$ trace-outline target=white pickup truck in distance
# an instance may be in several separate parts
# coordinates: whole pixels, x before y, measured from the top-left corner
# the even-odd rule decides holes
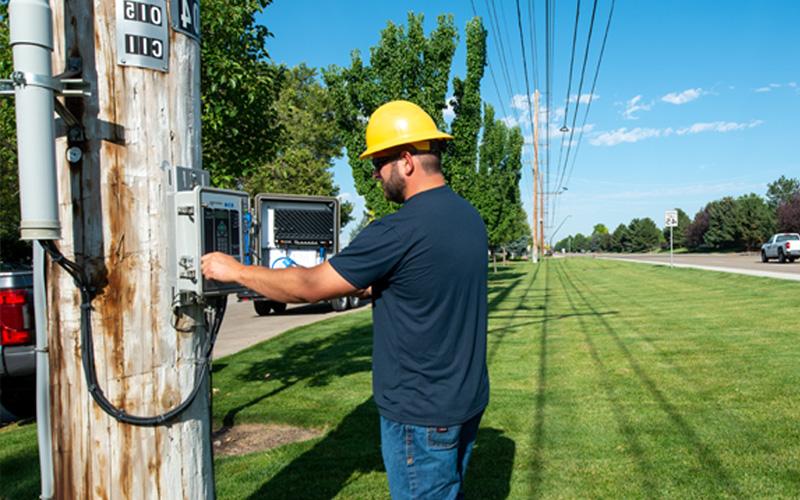
[[[800,258],[800,234],[796,233],[779,233],[772,236],[769,241],[762,245],[761,254],[761,258],[762,262],[768,262],[769,259],[776,258],[782,263],[788,261],[793,263],[796,258]]]

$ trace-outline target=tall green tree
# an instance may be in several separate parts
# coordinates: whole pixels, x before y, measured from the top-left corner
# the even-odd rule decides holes
[[[767,240],[774,231],[776,226],[774,213],[767,204],[764,199],[754,193],[741,196],[736,199],[737,231],[737,243],[746,250],[751,250],[758,249],[763,242]]]
[[[476,169],[478,158],[478,136],[482,123],[481,111],[482,105],[480,89],[486,63],[486,39],[487,33],[480,18],[476,17],[468,22],[466,27],[467,65],[466,77],[462,80],[458,77],[453,77],[453,98],[451,102],[455,115],[451,124],[451,132],[455,139],[449,144],[443,163],[445,175],[452,189],[471,201],[477,196]]]
[[[628,227],[624,224],[620,223],[617,227],[612,234],[611,243],[611,248],[610,248],[612,252],[623,252],[628,251],[627,247],[628,237]]]
[[[628,251],[635,252],[646,252],[658,248],[661,240],[661,232],[658,228],[653,220],[649,218],[635,218],[628,224]]]
[[[339,194],[339,189],[334,183],[332,170],[334,158],[340,155],[342,147],[341,136],[332,111],[332,98],[329,91],[318,82],[316,70],[302,64],[294,68],[283,71],[284,77],[274,108],[278,136],[275,140],[277,147],[271,158],[256,169],[244,182],[246,190],[252,193],[264,192],[335,196]],[[342,227],[351,220],[352,203],[344,202],[341,207]]]
[[[495,119],[493,108],[487,104],[484,109],[483,132],[481,144],[476,196],[473,202],[481,215],[487,228],[490,249],[493,255],[504,245],[526,235],[529,231],[520,198],[519,183],[521,172],[521,153],[524,139],[518,127],[510,129],[500,120]]]
[[[710,202],[705,209],[708,214],[708,228],[704,236],[704,243],[709,247],[717,249],[733,249],[737,247],[738,226],[739,222],[736,207],[736,200],[732,197],[728,196],[721,199]]]
[[[256,23],[255,15],[268,6],[272,0],[242,0],[234,2],[210,0],[202,3],[203,14],[201,54],[202,130],[203,168],[210,171],[213,185],[224,187],[233,187],[248,178],[274,154],[277,147],[278,125],[274,104],[281,88],[282,76],[281,68],[270,63],[266,43],[271,34],[265,26]]]
[[[438,16],[436,28],[426,37],[423,28],[423,16],[409,13],[406,28],[390,22],[382,31],[378,44],[370,49],[370,63],[365,63],[359,51],[352,52],[350,67],[344,68],[333,66],[323,72],[325,81],[332,93],[337,121],[342,133],[357,192],[364,197],[367,209],[378,218],[396,210],[398,206],[385,200],[381,187],[374,177],[371,162],[361,160],[357,157],[365,148],[365,130],[369,116],[381,105],[391,100],[404,99],[416,103],[432,116],[438,127],[443,130],[445,124],[442,111],[446,104],[445,100],[451,65],[456,45],[457,33],[452,16]]]
[[[590,240],[590,249],[594,252],[601,252],[610,251],[612,244],[612,236],[609,232],[608,228],[603,224],[595,224]]]
[[[782,175],[780,178],[773,182],[768,184],[768,187],[766,195],[768,206],[775,211],[780,204],[791,200],[796,194],[800,194],[800,180],[796,178],[788,178]]]

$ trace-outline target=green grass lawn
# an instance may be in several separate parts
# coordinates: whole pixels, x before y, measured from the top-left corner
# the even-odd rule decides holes
[[[537,266],[525,263],[505,266],[490,278],[489,362],[492,401],[483,419],[467,484],[468,498],[688,498],[727,497],[796,498],[800,492],[800,341],[796,306],[800,285],[793,282],[688,269],[678,269],[588,258],[550,259]],[[324,430],[320,438],[243,456],[217,459],[215,471],[219,498],[388,498],[387,485],[380,458],[377,414],[370,396],[371,323],[368,310],[303,327],[215,363],[213,378],[215,427],[251,422],[282,423]],[[34,425],[0,429],[0,497],[33,498],[38,494]]]

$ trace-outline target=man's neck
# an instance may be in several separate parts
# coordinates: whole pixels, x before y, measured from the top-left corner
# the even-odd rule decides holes
[[[418,180],[413,186],[408,182],[406,186],[405,199],[406,201],[417,194],[444,186],[446,183],[443,175],[435,175],[427,176],[426,178]]]

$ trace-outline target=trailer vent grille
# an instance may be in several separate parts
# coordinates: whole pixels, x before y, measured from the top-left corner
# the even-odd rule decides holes
[[[334,235],[334,216],[332,207],[323,210],[291,209],[276,209],[274,215],[275,233],[275,239],[279,241],[291,241],[296,243],[305,242],[321,243],[326,242],[332,243]]]

